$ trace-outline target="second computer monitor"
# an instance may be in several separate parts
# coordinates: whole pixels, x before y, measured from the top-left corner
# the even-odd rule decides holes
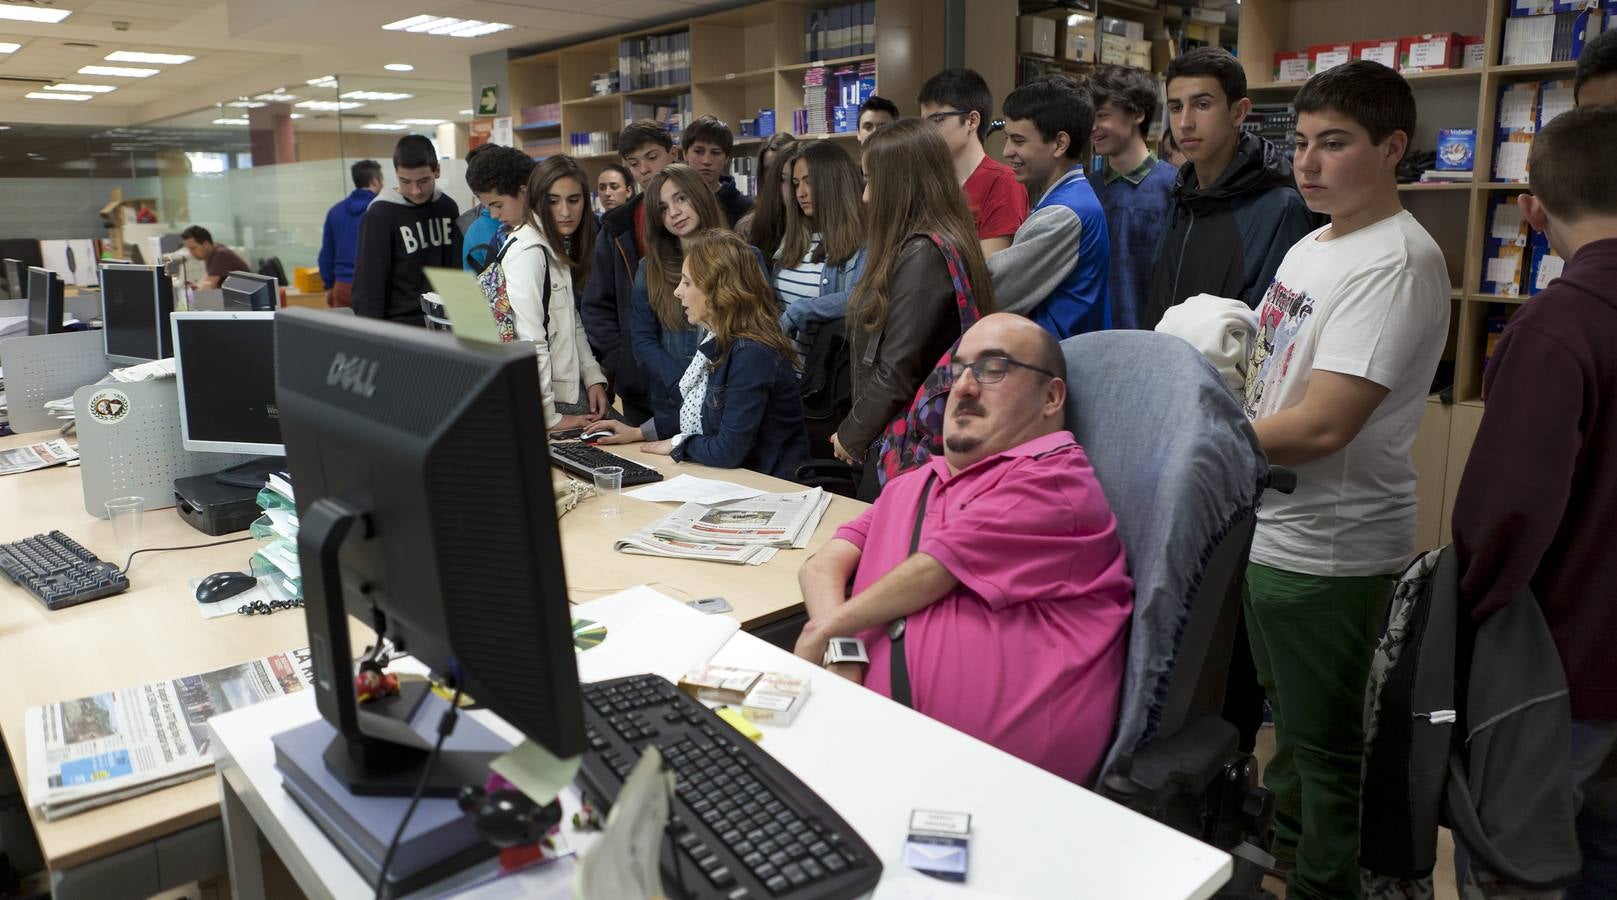
[[[55,273],[39,267],[28,267],[28,332],[29,336],[60,333],[64,330],[65,284]]]
[[[278,284],[275,278],[242,271],[229,273],[220,286],[223,294],[225,310],[245,310],[268,311],[278,308]]]
[[[163,272],[162,267],[110,264],[102,268],[101,287],[104,346],[109,362],[131,364],[173,356],[169,317],[173,310],[174,294],[172,282]]]
[[[25,280],[25,268],[19,260],[8,258],[3,260],[4,272],[8,288],[9,299],[25,299],[27,295]]]
[[[284,456],[276,398],[274,312],[226,311],[222,312],[177,312],[171,318],[176,378],[180,404],[181,438],[186,450]]]

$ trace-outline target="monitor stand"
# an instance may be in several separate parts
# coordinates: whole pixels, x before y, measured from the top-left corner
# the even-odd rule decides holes
[[[225,469],[215,473],[215,479],[219,484],[256,490],[263,488],[267,483],[268,475],[273,472],[286,471],[287,461],[284,456],[264,456]]]

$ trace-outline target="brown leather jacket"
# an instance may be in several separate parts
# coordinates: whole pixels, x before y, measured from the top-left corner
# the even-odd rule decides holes
[[[927,236],[916,234],[906,240],[893,267],[889,285],[889,312],[884,328],[870,332],[850,318],[847,328],[852,366],[850,412],[838,428],[837,436],[848,453],[862,459],[890,422],[906,410],[928,374],[961,334],[953,283],[944,256]]]

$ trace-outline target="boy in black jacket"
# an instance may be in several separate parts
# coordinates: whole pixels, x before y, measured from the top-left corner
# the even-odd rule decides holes
[[[455,223],[458,213],[457,203],[437,188],[439,169],[435,148],[425,136],[407,135],[397,143],[393,158],[399,188],[383,190],[366,210],[361,221],[352,292],[352,307],[356,315],[421,326],[424,322],[420,297],[432,289],[423,272],[425,267],[461,268],[461,234]]]
[[[733,136],[731,130],[720,120],[712,116],[703,116],[694,120],[681,134],[680,145],[684,162],[694,168],[702,178],[715,192],[716,198],[731,227],[752,208],[753,200],[738,190],[733,177],[724,173],[733,148]]]

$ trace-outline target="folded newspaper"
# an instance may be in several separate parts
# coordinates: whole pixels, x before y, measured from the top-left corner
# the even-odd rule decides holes
[[[312,656],[305,647],[209,672],[27,709],[25,717],[29,801],[50,821],[208,775],[213,766],[207,722],[212,716],[304,689],[312,680]]]
[[[688,503],[643,528],[614,542],[615,549],[626,553],[713,561],[734,564],[760,565],[770,560],[779,548],[806,548],[832,498],[821,488],[796,493],[770,494],[714,505]]]
[[[64,440],[58,439],[0,451],[0,475],[12,474],[44,468],[66,463],[79,458],[77,449]]]

